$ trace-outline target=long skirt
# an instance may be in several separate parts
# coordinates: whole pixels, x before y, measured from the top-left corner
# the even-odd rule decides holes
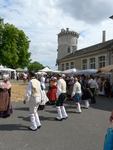
[[[10,116],[11,113],[12,115],[13,111],[11,103],[11,100],[10,102],[8,91],[0,91],[0,117],[4,117],[2,118]]]
[[[45,104],[49,101],[48,96],[47,98],[45,90],[41,90],[41,94],[42,98],[41,96],[42,100],[41,98],[42,102],[40,102],[38,109],[39,110],[43,110],[45,108]]]
[[[56,99],[57,99],[56,95],[57,91],[57,88],[53,86],[49,91],[47,95],[47,96],[49,100],[49,104],[53,104],[52,105],[56,103]]]

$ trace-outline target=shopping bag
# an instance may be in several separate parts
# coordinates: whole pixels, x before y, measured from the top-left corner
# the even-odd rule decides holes
[[[113,123],[111,128],[110,126],[107,130],[107,133],[104,144],[104,149],[102,150],[113,150]]]

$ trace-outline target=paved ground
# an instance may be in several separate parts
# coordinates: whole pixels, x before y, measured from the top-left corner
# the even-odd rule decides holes
[[[97,102],[96,104],[92,104],[90,108],[88,110],[84,109],[82,109],[82,113],[79,115],[75,113],[75,108],[74,101],[70,100],[65,101],[65,104],[67,112],[69,116],[69,118],[68,119],[61,122],[55,121],[54,119],[57,115],[56,110],[54,106],[46,106],[45,110],[41,111],[38,111],[39,113],[40,118],[42,126],[40,130],[34,131],[29,131],[27,128],[31,125],[29,120],[28,113],[28,103],[25,105],[20,102],[17,103],[15,102],[12,103],[14,112],[10,117],[5,119],[1,118],[0,119],[0,150],[4,149],[5,150],[102,150],[103,148],[104,141],[106,132],[109,125],[109,118],[111,111],[113,108],[113,98],[110,98],[102,97],[101,96],[97,98]],[[83,106],[83,101],[82,104]]]

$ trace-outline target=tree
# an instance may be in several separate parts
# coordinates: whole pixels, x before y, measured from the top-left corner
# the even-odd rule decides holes
[[[27,67],[31,60],[30,59],[31,54],[32,53],[28,52],[30,40],[28,38],[22,30],[20,30],[13,25],[8,23],[4,24],[3,21],[4,20],[0,18],[0,24],[1,32],[0,32],[2,36],[2,41],[0,45],[0,64],[3,64],[1,65],[9,67],[14,68],[22,67],[21,68]]]
[[[28,67],[28,71],[35,70],[33,71],[37,72],[42,69],[44,68],[44,66],[38,62],[36,61],[34,62],[29,64]]]
[[[1,50],[3,36],[3,27],[4,23],[2,18],[0,18],[0,48]],[[0,63],[2,59],[0,56]],[[1,51],[0,50],[0,52],[1,52]]]

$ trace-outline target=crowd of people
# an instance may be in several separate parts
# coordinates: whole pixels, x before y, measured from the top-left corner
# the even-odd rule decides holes
[[[68,115],[64,106],[64,102],[67,97],[69,97],[72,99],[74,99],[76,106],[76,110],[75,112],[80,114],[81,112],[80,100],[84,100],[84,108],[87,109],[89,108],[90,104],[90,99],[92,104],[96,103],[95,93],[96,94],[98,95],[99,88],[101,84],[101,81],[100,84],[97,82],[101,80],[97,77],[94,79],[94,78],[91,74],[89,78],[87,78],[83,73],[83,75],[76,77],[70,77],[72,78],[67,77],[63,74],[58,74],[54,76],[51,77],[49,85],[49,90],[46,95],[46,91],[45,94],[46,96],[47,94],[46,100],[48,96],[48,100],[45,101],[42,95],[42,94],[41,90],[46,89],[45,84],[45,78],[43,77],[40,78],[40,81],[39,80],[36,80],[35,73],[31,72],[30,75],[31,80],[30,80],[29,84],[34,78],[35,80],[35,82],[40,82],[40,86],[41,87],[37,90],[40,91],[40,95],[37,96],[40,97],[40,100],[41,101],[36,103],[36,99],[34,105],[32,103],[31,106],[35,106],[32,109],[32,114],[30,110],[30,114],[29,114],[32,125],[29,129],[34,131],[41,127],[41,125],[37,111],[40,105],[40,102],[43,103],[44,100],[44,105],[47,103],[51,105],[51,104],[56,106],[57,114],[58,112],[58,117],[55,118],[56,120],[61,121],[68,118]],[[37,86],[35,87],[31,86],[31,92],[26,91],[26,96],[29,92],[31,97],[33,96],[33,94],[32,90],[36,92]],[[26,99],[25,97],[24,102],[25,103],[28,98]],[[107,80],[106,80],[105,84],[109,81]],[[35,115],[37,112],[37,118]],[[43,83],[42,81],[43,79]],[[30,102],[31,104],[31,101]],[[111,117],[110,118],[111,120]]]
[[[84,102],[84,109],[88,109],[90,105],[90,101],[92,104],[96,103],[96,96],[101,95],[112,96],[112,87],[109,82],[108,78],[104,79],[104,78],[95,77],[95,78],[91,75],[87,78],[83,73],[81,76],[71,77],[66,76],[68,75],[62,74],[57,74],[51,77],[49,81],[49,89],[47,93],[46,89],[46,85],[45,83],[46,79],[43,75],[38,80],[34,71],[30,71],[28,78],[29,80],[26,92],[23,103],[26,104],[26,99],[27,101],[30,97],[29,104],[29,115],[32,126],[28,129],[35,131],[41,127],[41,125],[37,110],[42,110],[45,108],[45,104],[55,105],[58,115],[58,117],[54,118],[58,121],[61,121],[68,118],[68,115],[64,106],[64,102],[67,98],[72,99],[74,99],[76,106],[76,110],[75,112],[80,114],[81,112],[81,107],[80,103],[82,99]],[[7,117],[14,112],[13,111],[11,104],[11,85],[9,81],[9,76],[7,75],[3,75],[3,80],[0,84],[0,117]],[[113,111],[110,117],[110,121],[113,121]],[[27,79],[27,76],[25,76],[25,79]]]

